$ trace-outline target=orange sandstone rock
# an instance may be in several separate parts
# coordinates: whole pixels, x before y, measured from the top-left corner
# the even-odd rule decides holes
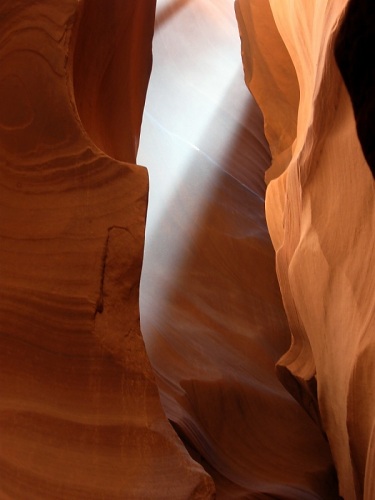
[[[134,164],[145,93],[150,67],[155,1],[79,2],[75,0],[5,0],[0,5],[0,180],[1,199],[0,222],[0,498],[20,499],[180,499],[213,497],[213,487],[208,475],[189,456],[165,417],[139,329],[138,291],[142,261],[148,182],[146,170]]]
[[[267,131],[276,128],[274,124],[294,122],[295,137],[288,140],[291,148],[283,173],[277,171],[268,185],[266,203],[268,225],[277,256],[277,271],[284,303],[292,333],[292,345],[279,362],[279,372],[284,383],[314,418],[320,413],[323,428],[327,435],[337,470],[341,495],[346,499],[374,498],[374,432],[375,410],[373,393],[375,385],[374,356],[375,348],[375,208],[374,183],[357,136],[355,119],[350,99],[334,58],[334,44],[346,11],[347,2],[343,0],[320,2],[284,2],[276,0],[263,2],[262,10],[270,21],[268,28],[273,36],[258,38],[255,60],[250,52],[252,29],[258,15],[250,17],[261,4],[251,0],[237,0],[237,8],[244,45],[244,61],[248,84],[264,112],[266,133],[275,154],[273,161],[278,162],[278,140]],[[263,69],[264,61],[271,65],[274,58],[274,82]],[[296,84],[300,95],[297,111],[294,105],[285,108],[295,97]],[[264,98],[268,90],[274,92],[270,103]],[[280,69],[278,59],[290,61]],[[290,86],[284,85],[289,72]],[[317,385],[317,401],[313,393]],[[263,85],[262,93],[257,89]]]

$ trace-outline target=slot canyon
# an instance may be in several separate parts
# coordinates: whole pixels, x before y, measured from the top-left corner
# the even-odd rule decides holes
[[[372,51],[375,9],[367,0],[16,0],[0,1],[0,500],[375,500],[375,202],[375,75]]]

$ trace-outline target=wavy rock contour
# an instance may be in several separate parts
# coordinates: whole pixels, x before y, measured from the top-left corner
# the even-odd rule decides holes
[[[0,46],[0,168],[1,209],[0,213],[1,261],[0,288],[0,498],[109,499],[165,499],[210,498],[214,492],[209,476],[189,456],[165,417],[139,329],[138,291],[142,260],[148,185],[146,170],[134,164],[145,93],[150,67],[155,2],[50,0],[46,1],[6,0],[0,6],[1,41]]]
[[[374,498],[374,434],[375,410],[373,394],[375,383],[374,359],[375,347],[375,208],[374,183],[363,152],[371,158],[372,151],[359,143],[351,100],[335,59],[335,42],[339,33],[341,46],[355,45],[356,39],[350,38],[366,20],[358,16],[358,2],[352,1],[347,15],[356,11],[358,17],[346,17],[348,1],[343,0],[315,2],[236,0],[237,12],[243,43],[243,55],[247,82],[265,116],[265,130],[273,156],[266,198],[267,221],[277,258],[277,273],[292,334],[292,345],[278,363],[280,378],[313,418],[319,419],[328,438],[337,470],[341,495],[346,499]],[[349,85],[356,108],[360,131],[363,125],[366,97],[354,75]],[[347,27],[356,22],[356,31]],[[346,65],[346,79],[351,69]]]

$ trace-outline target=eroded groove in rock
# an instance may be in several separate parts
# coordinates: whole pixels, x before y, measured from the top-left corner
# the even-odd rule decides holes
[[[1,163],[0,258],[0,494],[1,498],[56,499],[131,499],[150,498],[165,499],[210,498],[213,493],[212,483],[201,467],[191,460],[163,413],[139,329],[138,295],[148,189],[147,170],[134,164],[117,162],[100,150],[121,158],[133,158],[150,66],[154,1],[144,2],[141,16],[131,1],[106,3],[106,18],[113,19],[116,35],[112,42],[131,47],[140,68],[126,81],[130,88],[138,84],[131,110],[124,109],[122,122],[113,121],[129,139],[121,152],[114,151],[121,140],[117,136],[111,144],[95,133],[99,121],[109,127],[111,122],[97,109],[91,109],[97,118],[93,130],[83,126],[74,105],[71,35],[80,3],[75,0],[43,1],[11,0],[0,2],[0,159]],[[80,57],[86,65],[91,42],[95,51],[101,48],[90,38],[103,28],[94,15],[81,24],[80,30],[90,30],[90,35],[78,33],[77,40],[84,40],[74,62],[77,76]],[[120,91],[114,66],[108,74],[99,63],[96,83],[104,73],[106,91],[114,90],[113,105]],[[135,15],[136,33],[142,25],[148,34],[142,41],[131,29],[120,32],[122,20],[131,25]],[[82,107],[87,84],[78,77],[74,85]],[[126,86],[125,96],[117,102],[121,108],[128,98]],[[90,54],[94,61],[98,52]]]
[[[346,499],[373,498],[373,425],[375,414],[373,391],[375,380],[373,365],[375,318],[375,210],[374,183],[357,136],[355,118],[349,96],[335,61],[334,52],[335,41],[346,12],[347,0],[319,2],[285,2],[273,0],[269,2],[274,22],[288,51],[295,70],[289,72],[291,81],[297,76],[300,96],[296,127],[297,134],[292,149],[292,156],[286,170],[269,184],[266,196],[267,223],[277,255],[277,270],[284,303],[293,337],[290,349],[280,360],[279,365],[282,370],[290,372],[299,386],[300,400],[308,411],[311,404],[310,381],[316,379],[318,402],[323,428],[327,435],[338,474],[341,495]],[[248,74],[253,70],[257,72],[257,79],[268,85],[267,74],[262,73],[261,63],[253,64],[246,56],[244,61]],[[269,59],[268,54],[274,48],[265,38],[257,56]],[[268,101],[264,100],[261,106],[266,118],[279,122],[279,114],[271,115]],[[362,28],[358,25],[346,33],[345,43],[357,45],[361,41],[349,38]],[[241,11],[252,10],[257,0],[238,0]],[[352,98],[365,105],[372,97],[360,92]],[[286,99],[285,85],[280,87],[280,114]],[[357,24],[358,19],[352,17],[344,22],[344,26]],[[250,77],[249,88],[256,93],[258,84],[254,88]],[[281,82],[285,81],[285,74],[280,74]],[[289,386],[293,393],[295,382]]]
[[[251,86],[253,95],[263,112],[265,134],[271,149],[272,163],[265,176],[268,182],[279,175],[288,167],[292,153],[292,147],[296,136],[297,118],[299,99],[299,90],[297,78],[293,64],[284,42],[276,26],[269,3],[262,0],[255,0],[251,2],[235,2],[235,9],[240,31],[246,83]],[[263,48],[266,43],[271,49],[264,53]]]
[[[85,128],[96,144],[110,156],[120,160],[135,163],[138,146],[144,101],[151,67],[152,54],[149,49],[152,41],[155,17],[149,14],[155,11],[156,0],[144,0],[137,2],[118,0],[111,0],[110,9],[106,0],[90,0],[81,2],[79,9],[79,28],[75,36],[75,48],[73,62],[74,90],[75,99],[80,118]]]

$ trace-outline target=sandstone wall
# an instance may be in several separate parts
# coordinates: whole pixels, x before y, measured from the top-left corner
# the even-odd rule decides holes
[[[0,6],[0,263],[0,497],[16,499],[71,499],[210,498],[213,493],[212,481],[190,457],[165,417],[139,328],[139,282],[142,263],[148,182],[146,169],[134,164],[145,95],[150,69],[155,1],[104,1],[82,2],[74,0],[4,0]]]
[[[320,2],[297,2],[237,0],[236,7],[243,43],[243,55],[247,82],[264,113],[265,129],[273,155],[273,161],[267,177],[269,182],[266,197],[267,221],[276,254],[276,266],[284,303],[292,333],[291,346],[278,363],[279,374],[285,385],[314,419],[321,417],[322,427],[327,435],[338,472],[341,495],[346,499],[373,497],[374,435],[374,405],[375,259],[374,245],[375,213],[374,182],[356,132],[356,123],[351,100],[335,59],[335,42],[346,13],[347,2],[343,0]],[[351,35],[360,32],[359,27],[341,35],[347,47],[358,42]],[[354,102],[372,98],[370,87],[353,97]],[[357,66],[347,65],[346,71],[355,81],[354,71],[358,71],[362,64],[357,60]],[[357,23],[366,23],[365,12],[355,18]]]

